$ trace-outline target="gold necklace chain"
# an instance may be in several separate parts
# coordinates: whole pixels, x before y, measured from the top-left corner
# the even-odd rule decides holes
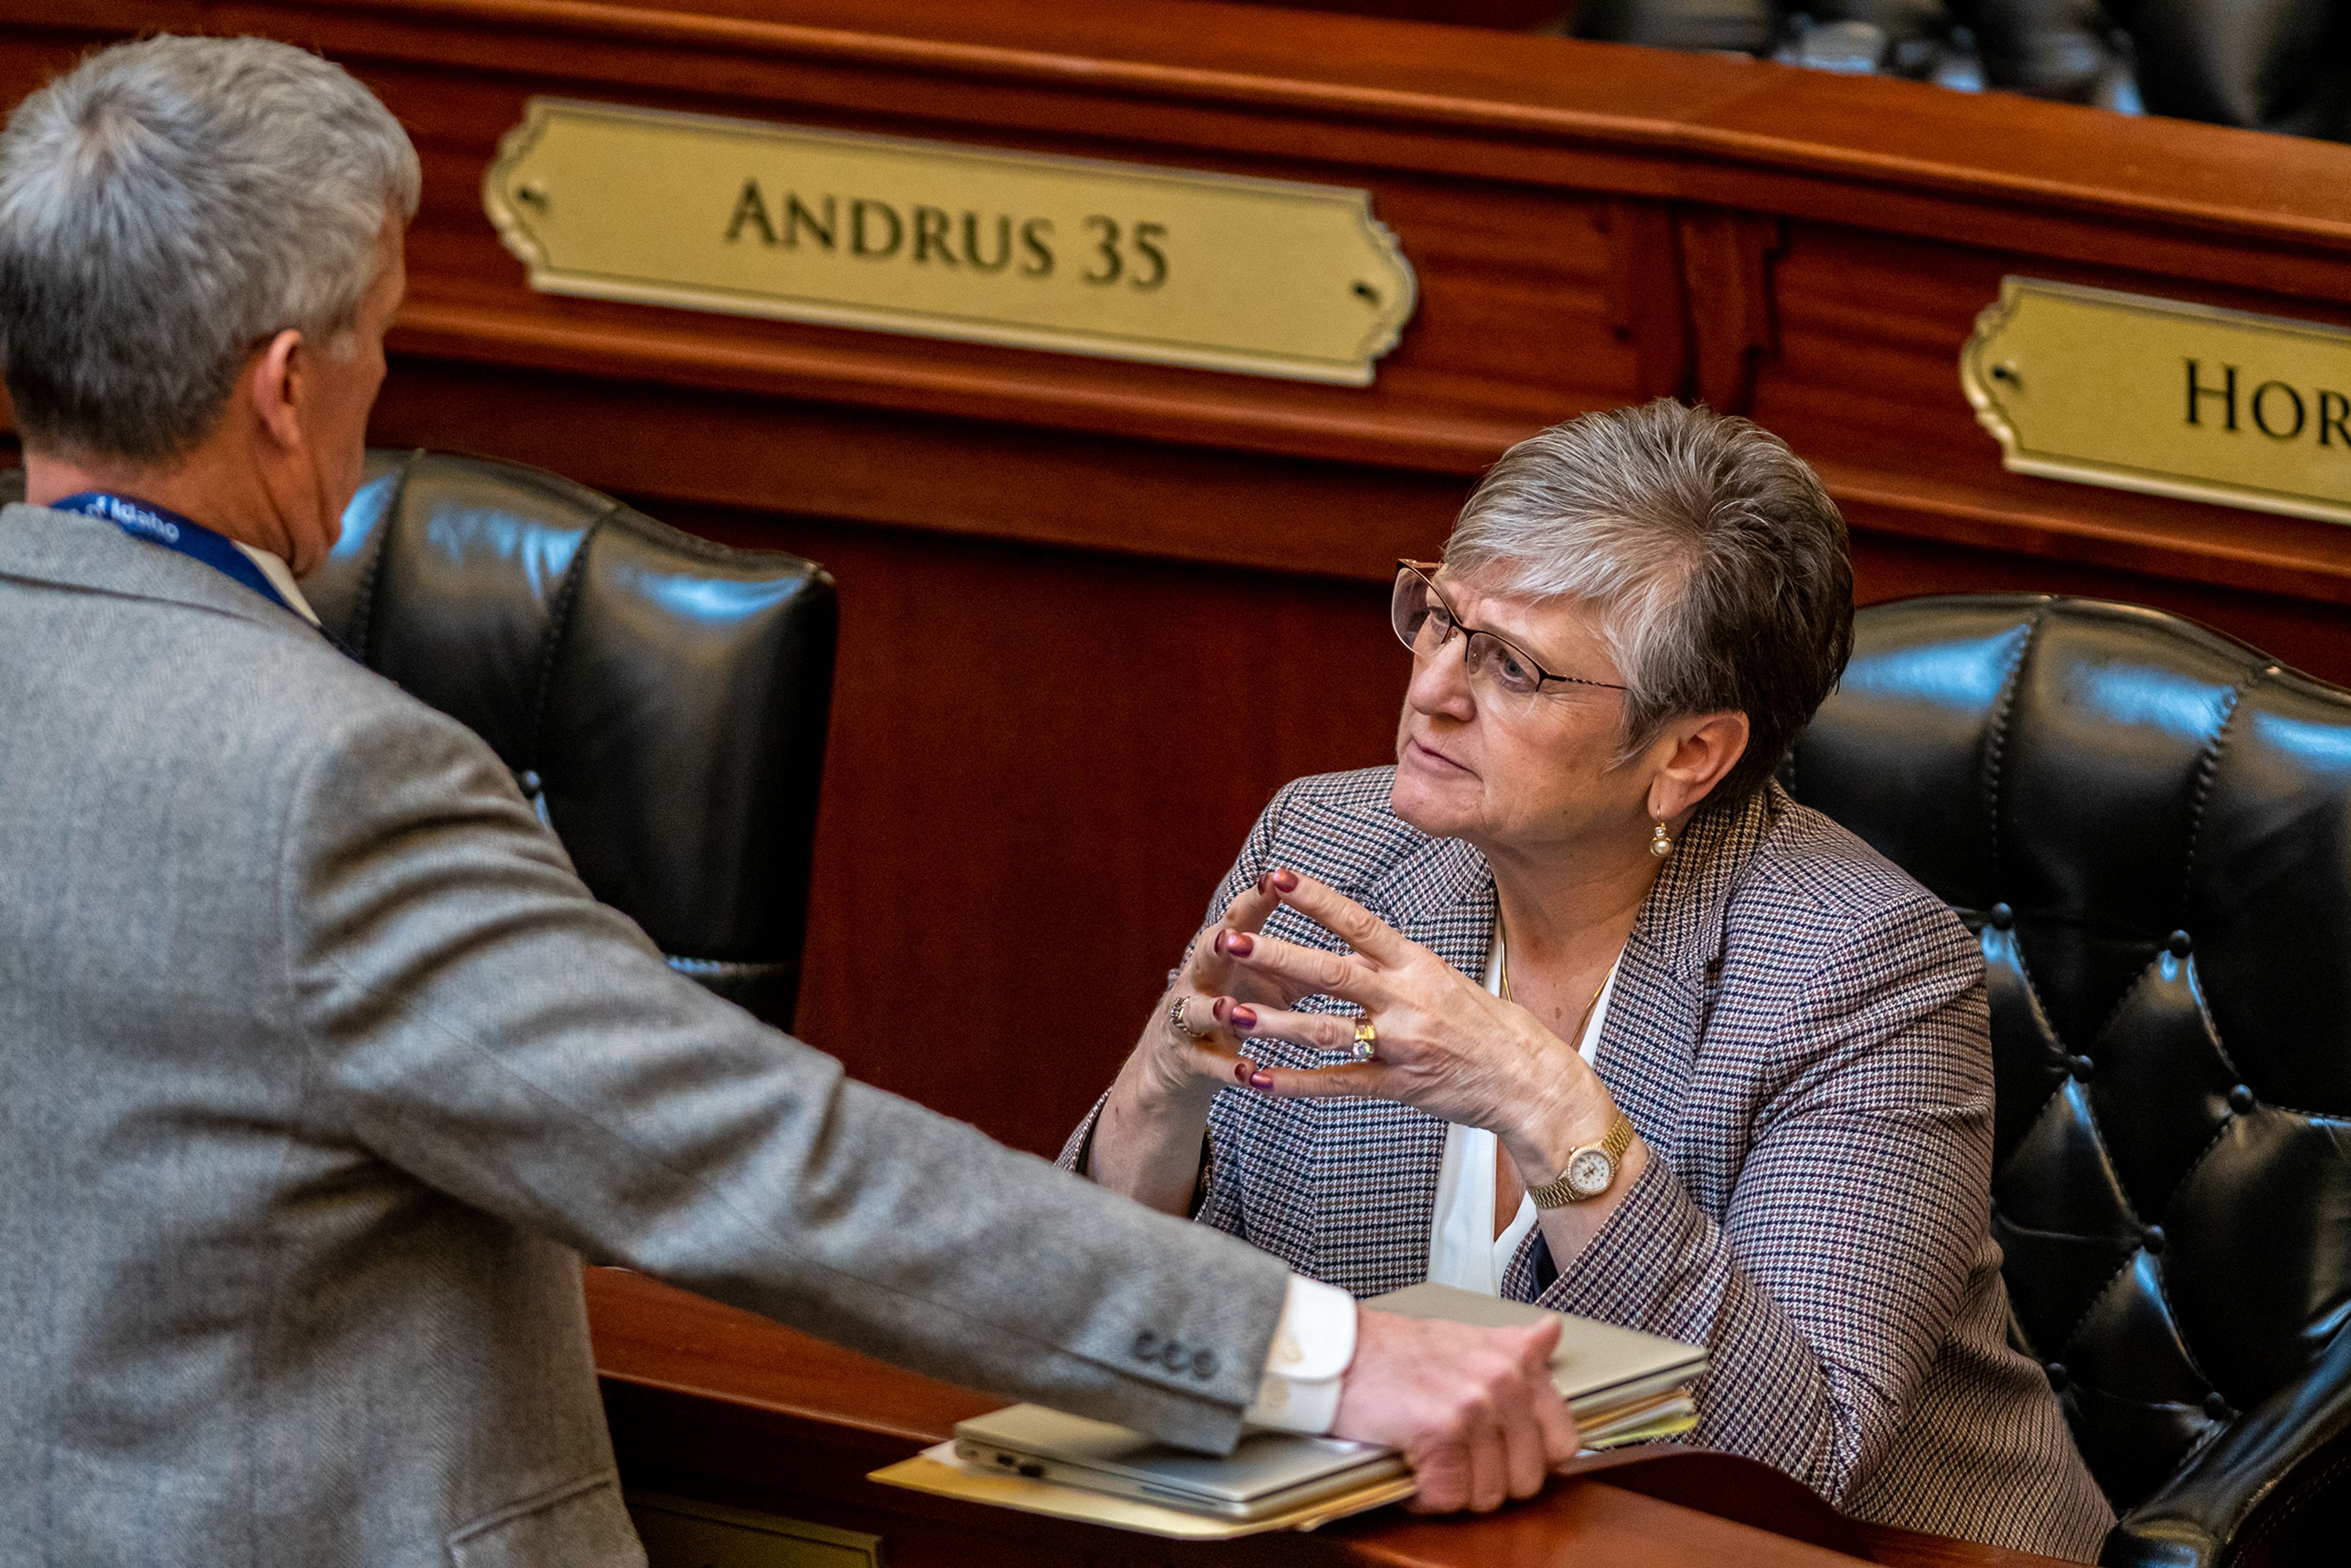
[[[1602,995],[1605,989],[1614,967],[1612,962],[1582,1013],[1570,1043],[1581,1049],[1583,1038]],[[1501,998],[1507,1002],[1512,1000],[1510,975],[1510,965],[1507,935],[1502,933],[1499,969],[1499,991]]]

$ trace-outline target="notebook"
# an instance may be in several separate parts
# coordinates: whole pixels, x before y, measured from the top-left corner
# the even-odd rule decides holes
[[[1522,1326],[1554,1318],[1563,1323],[1562,1336],[1552,1356],[1552,1378],[1589,1446],[1606,1446],[1612,1424],[1620,1425],[1625,1415],[1650,1408],[1644,1402],[1659,1399],[1656,1411],[1667,1409],[1675,1400],[1687,1406],[1687,1387],[1708,1370],[1703,1349],[1644,1333],[1437,1283],[1424,1282],[1364,1301],[1364,1306],[1411,1318],[1450,1321],[1488,1327]],[[1649,1429],[1654,1422],[1642,1422],[1639,1437],[1668,1435]],[[1617,1442],[1637,1439],[1616,1436]]]
[[[1392,1480],[1405,1470],[1401,1458],[1387,1448],[1337,1439],[1265,1431],[1247,1433],[1232,1455],[1216,1458],[1159,1444],[1127,1428],[1024,1404],[956,1424],[954,1455],[967,1469],[1148,1502],[1198,1514],[1244,1521],[1268,1518]],[[1704,1351],[1671,1340],[1437,1284],[1423,1283],[1367,1301],[1364,1305],[1405,1317],[1513,1327],[1557,1318],[1564,1326],[1552,1357],[1552,1376],[1588,1448],[1601,1448],[1675,1435],[1696,1424],[1687,1385],[1707,1370]]]

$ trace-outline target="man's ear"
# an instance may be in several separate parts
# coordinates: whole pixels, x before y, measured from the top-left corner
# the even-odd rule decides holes
[[[1750,736],[1750,719],[1741,712],[1725,712],[1677,720],[1656,743],[1664,754],[1650,783],[1648,807],[1654,820],[1673,822],[1697,808],[1744,756]]]
[[[256,415],[266,439],[282,452],[298,449],[304,443],[298,411],[308,351],[299,330],[289,329],[276,333],[257,351],[248,375],[249,393]]]

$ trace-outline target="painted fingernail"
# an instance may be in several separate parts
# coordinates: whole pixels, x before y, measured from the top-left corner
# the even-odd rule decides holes
[[[1271,873],[1271,880],[1275,889],[1285,893],[1294,891],[1299,884],[1299,878],[1295,872],[1286,869],[1280,869]]]
[[[1232,1006],[1229,998],[1219,997],[1212,1002],[1211,1009],[1212,1017],[1219,1023],[1226,1021],[1228,1012]]]
[[[1249,1082],[1256,1071],[1255,1064],[1244,1059],[1236,1062],[1233,1074],[1238,1082]]]
[[[1222,951],[1233,956],[1248,957],[1253,950],[1253,939],[1248,933],[1226,933],[1222,939]]]
[[[1270,1076],[1261,1071],[1252,1072],[1247,1082],[1251,1088],[1263,1092],[1269,1092],[1272,1089],[1274,1082]]]
[[[1228,944],[1231,932],[1220,930],[1214,938],[1212,945],[1213,950],[1220,956],[1228,952]]]
[[[1273,873],[1270,872],[1261,873],[1257,883],[1258,891],[1261,894],[1270,891],[1272,882]]]
[[[1258,1016],[1253,1008],[1246,1005],[1234,1005],[1230,1012],[1230,1021],[1233,1027],[1243,1030],[1251,1030],[1258,1026]]]

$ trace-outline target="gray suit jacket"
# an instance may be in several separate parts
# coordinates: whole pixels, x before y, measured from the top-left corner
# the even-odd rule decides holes
[[[1596,1071],[1653,1151],[1650,1166],[1583,1255],[1544,1285],[1531,1236],[1504,1280],[1505,1295],[1708,1346],[1712,1370],[1698,1387],[1698,1442],[1773,1463],[1859,1518],[2052,1553],[2093,1558],[2114,1516],[2078,1454],[2041,1367],[2009,1346],[2001,1249],[1989,1235],[1993,1086],[1980,955],[1959,920],[1927,890],[1826,818],[1771,788],[1748,801],[1700,812],[1638,912],[1595,1054]],[[1445,1125],[1403,1104],[1364,1101],[1283,1101],[1228,1090],[1211,1113],[1213,1161],[1198,1218],[1267,1249],[1305,1272],[1368,1296],[1426,1278]],[[1497,904],[1490,869],[1472,847],[1412,830],[1388,806],[1393,768],[1297,780],[1265,811],[1212,906],[1212,917],[1267,868],[1290,866],[1328,881],[1468,975],[1484,974]],[[1285,909],[1266,928],[1290,940],[1337,948],[1329,933]],[[1288,1066],[1315,1065],[1316,1053],[1268,1041],[1267,1055]],[[1309,1009],[1354,1010],[1320,997]],[[1062,1156],[1074,1159],[1092,1118]]]
[[[845,1080],[836,1061],[761,1025],[671,971],[638,929],[590,898],[484,743],[335,651],[305,623],[203,565],[84,517],[16,506],[0,512],[0,1563],[590,1565],[643,1561],[619,1498],[582,1315],[580,1256],[633,1267],[911,1367],[1111,1418],[1206,1448],[1228,1446],[1257,1382],[1286,1286],[1282,1265],[1228,1239],[1121,1203],[940,1116]]]

